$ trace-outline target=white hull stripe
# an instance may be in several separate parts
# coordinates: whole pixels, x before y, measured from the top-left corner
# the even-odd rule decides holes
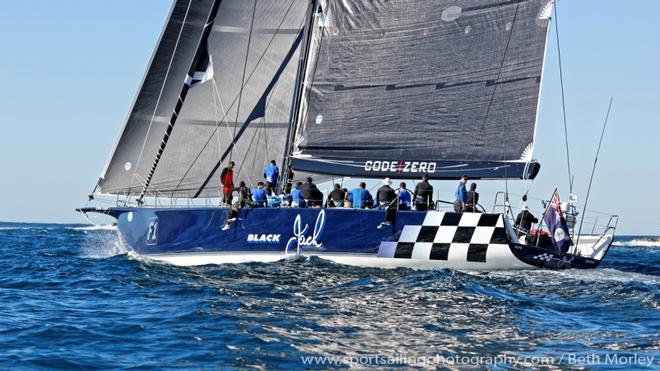
[[[468,271],[480,271],[530,269],[538,269],[538,267],[526,264],[518,260],[509,252],[507,246],[507,251],[491,248],[488,253],[494,256],[488,255],[488,263],[476,262],[468,262],[464,259],[452,261],[413,259],[383,259],[371,254],[351,254],[312,252],[303,253],[303,256],[315,256],[341,264],[363,267],[392,268],[402,267],[416,269],[454,269]],[[235,264],[253,262],[261,262],[266,263],[280,261],[286,258],[283,253],[275,252],[261,252],[257,251],[252,253],[240,252],[199,252],[164,254],[154,254],[142,255],[143,257],[182,266],[190,266],[214,264]],[[290,254],[289,258],[296,258]]]

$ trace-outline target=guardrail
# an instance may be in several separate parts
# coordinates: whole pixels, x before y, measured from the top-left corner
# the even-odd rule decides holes
[[[581,233],[584,235],[600,236],[604,236],[609,233],[613,234],[618,224],[619,215],[611,214],[595,210],[587,209],[585,215],[580,215],[576,208],[572,206],[572,210],[562,210],[567,221],[567,225],[569,228],[569,232],[575,239],[580,231],[576,230],[582,222],[582,229]],[[520,211],[520,207],[515,206],[510,203],[507,204],[504,198],[505,192],[497,192],[493,202],[493,212],[502,212],[508,214],[515,221],[515,215]],[[528,196],[526,200],[549,202],[549,200],[534,198]],[[509,196],[518,197],[522,199],[523,195],[513,194],[509,193]]]

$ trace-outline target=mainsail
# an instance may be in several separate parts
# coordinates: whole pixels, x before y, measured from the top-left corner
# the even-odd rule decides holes
[[[326,174],[366,177],[419,177],[423,172],[435,179],[451,179],[464,174],[476,178],[533,178],[540,167],[532,159],[539,92],[548,26],[548,0],[457,0],[435,1],[420,0],[376,1],[349,0],[337,1],[322,1],[323,25],[315,31],[310,65],[293,154],[292,167],[297,170]]]
[[[149,179],[147,193],[175,197],[217,196],[218,181],[216,170],[231,160],[236,161],[235,178],[253,184],[262,178],[263,168],[271,159],[281,160],[284,155],[297,74],[302,35],[309,2],[300,0],[176,0],[146,75],[120,138],[96,187],[95,193],[139,195]],[[184,80],[191,86],[182,105],[177,101]],[[188,70],[199,49],[201,53],[195,73],[188,77]],[[208,19],[214,19],[210,34],[204,39],[203,29]],[[174,109],[177,124],[170,133],[166,131]],[[166,136],[168,144],[160,156],[156,154]],[[153,175],[149,177],[149,172],[155,163]],[[217,14],[210,14],[216,5]]]

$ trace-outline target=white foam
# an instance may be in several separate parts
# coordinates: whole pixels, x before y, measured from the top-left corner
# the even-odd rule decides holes
[[[633,247],[660,247],[660,239],[655,238],[653,239],[635,239],[627,241],[614,241],[613,244],[614,246]]]
[[[576,280],[592,282],[596,284],[599,282],[617,282],[621,283],[634,282],[638,282],[648,284],[660,284],[660,277],[636,272],[628,272],[610,268],[598,268],[596,269],[577,269],[555,270],[506,271],[498,271],[490,272],[489,275],[503,277],[520,279],[531,278],[526,283],[533,286],[566,285],[569,280]]]
[[[117,230],[117,226],[115,225],[110,224],[107,224],[103,225],[94,225],[79,227],[67,227],[67,229],[81,231],[89,231],[110,230]]]
[[[636,272],[628,272],[610,268],[599,268],[601,269],[587,270],[572,270],[558,271],[564,274],[575,278],[589,280],[589,281],[612,282],[618,282],[622,283],[633,282],[639,282],[649,284],[656,284],[660,283],[660,277]]]
[[[102,259],[112,257],[118,255],[128,254],[132,252],[129,246],[123,242],[119,233],[113,233],[111,234],[87,234],[88,238],[83,244],[82,249],[82,256],[95,259]]]

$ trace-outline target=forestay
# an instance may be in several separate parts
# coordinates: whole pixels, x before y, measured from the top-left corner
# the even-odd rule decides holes
[[[303,25],[309,2],[300,0],[221,0],[208,40],[200,40],[203,27],[214,0],[176,0],[123,132],[96,189],[97,193],[137,195],[141,192],[175,106],[188,69],[199,46],[207,50],[203,54],[206,70],[196,72],[167,144],[149,185],[148,194],[182,197],[217,196],[219,168],[231,160],[236,162],[235,179],[254,184],[262,178],[263,168],[271,159],[281,160],[284,154],[297,73]]]
[[[361,177],[418,177],[424,172],[436,179],[455,178],[463,174],[478,178],[526,178],[535,176],[539,166],[532,159],[537,110],[550,7],[548,0],[458,0],[444,1],[406,0],[392,1],[323,1],[323,25],[315,30],[309,73],[292,165],[296,170]]]

